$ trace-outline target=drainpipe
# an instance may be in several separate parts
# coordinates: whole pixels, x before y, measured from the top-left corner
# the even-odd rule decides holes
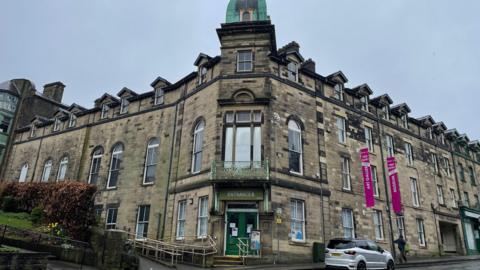
[[[166,217],[168,206],[169,188],[170,186],[173,161],[173,157],[175,144],[176,137],[177,121],[178,109],[179,103],[177,103],[175,107],[175,113],[173,127],[172,142],[171,144],[170,155],[167,184],[165,194],[164,202],[163,221],[159,220],[159,222],[162,222],[161,235],[161,239],[163,239],[165,234],[165,227]],[[173,223],[173,219],[172,217],[172,221]]]
[[[386,210],[388,218],[389,227],[390,233],[390,246],[393,258],[395,259],[396,257],[396,253],[395,246],[393,242],[394,240],[393,231],[392,218],[391,214],[389,194],[387,180],[387,173],[385,167],[385,163],[383,149],[383,138],[384,136],[383,129],[381,129],[380,120],[377,108],[376,115],[376,121],[377,127],[379,131],[379,142],[382,165],[383,179],[385,190],[386,203],[387,205]]]
[[[460,203],[459,202],[461,198],[461,194],[460,187],[457,170],[457,163],[455,160],[454,148],[453,150],[453,147],[450,151],[452,159],[455,176],[456,183],[457,187],[458,199],[456,203],[459,210],[459,214],[461,223],[461,229],[463,237],[463,242],[465,250],[465,254],[468,255],[468,242],[467,242],[465,226],[464,221],[464,216],[462,215]]]

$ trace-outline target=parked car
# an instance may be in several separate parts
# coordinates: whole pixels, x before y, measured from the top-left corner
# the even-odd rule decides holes
[[[355,269],[359,270],[372,269],[384,269],[393,270],[395,266],[394,260],[390,252],[383,249],[373,241],[369,240],[355,239],[343,239],[332,239],[328,244],[325,253],[325,263],[328,269],[349,269],[353,270]]]

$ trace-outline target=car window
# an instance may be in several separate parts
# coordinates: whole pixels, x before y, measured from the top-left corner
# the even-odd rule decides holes
[[[378,245],[372,241],[368,241],[368,245],[370,250],[374,251],[378,251],[379,249]]]
[[[370,250],[370,248],[367,242],[368,241],[357,241],[357,247],[358,247],[365,250]]]
[[[355,247],[355,243],[351,242],[353,241],[345,240],[331,240],[327,246],[327,248],[332,249],[346,249],[353,248]]]

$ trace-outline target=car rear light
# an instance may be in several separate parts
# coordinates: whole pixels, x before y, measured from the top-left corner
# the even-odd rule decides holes
[[[345,254],[354,256],[356,253],[357,252],[352,250],[348,250],[343,252],[345,253]]]

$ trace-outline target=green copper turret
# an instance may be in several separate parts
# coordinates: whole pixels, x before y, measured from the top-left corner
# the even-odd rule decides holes
[[[226,19],[226,23],[232,23],[252,21],[265,21],[269,20],[267,13],[267,9],[266,0],[230,0],[227,9]]]

